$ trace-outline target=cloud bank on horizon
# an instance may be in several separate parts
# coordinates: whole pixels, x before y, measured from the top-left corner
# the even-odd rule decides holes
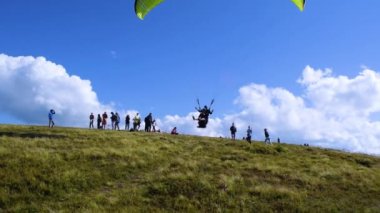
[[[345,76],[334,76],[332,70],[318,70],[307,65],[297,82],[304,88],[302,96],[298,96],[282,87],[273,88],[254,83],[243,86],[239,89],[239,95],[234,101],[236,113],[227,114],[220,118],[211,117],[207,129],[198,129],[191,117],[197,112],[191,112],[185,116],[169,115],[157,119],[158,126],[164,131],[168,131],[175,126],[179,129],[180,133],[217,137],[221,136],[228,137],[230,124],[235,121],[239,137],[245,136],[245,132],[249,124],[253,129],[253,138],[257,140],[263,140],[263,128],[268,128],[273,141],[280,137],[282,141],[301,144],[305,142],[318,146],[342,149],[347,151],[374,154],[380,154],[380,101],[380,73],[369,69],[365,68],[356,76],[352,78]],[[27,124],[45,124],[48,110],[53,107],[56,111],[58,123],[68,126],[88,126],[88,112],[119,111],[121,115],[138,111],[117,110],[111,105],[102,104],[93,90],[89,80],[84,80],[77,76],[68,74],[62,66],[49,61],[42,57],[12,57],[0,53],[0,102],[5,104],[0,105],[1,112]]]
[[[241,87],[239,91],[239,95],[234,102],[239,109],[238,113],[226,115],[222,118],[211,119],[208,128],[211,136],[229,136],[228,128],[234,121],[242,138],[248,126],[253,127],[253,138],[257,140],[264,140],[263,128],[268,128],[274,141],[279,137],[284,141],[301,144],[305,142],[317,146],[341,149],[353,152],[360,152],[380,155],[380,124],[379,120],[380,104],[380,73],[369,69],[365,69],[352,79],[345,76],[333,76],[331,70],[317,70],[307,66],[304,70],[302,76],[298,81],[304,88],[304,94],[297,96],[283,88],[270,88],[265,85],[252,84]],[[189,127],[188,120],[190,123],[190,114],[184,117],[174,116],[167,116],[163,123],[171,125],[177,124],[177,128],[182,129],[187,133],[198,134],[197,130]]]
[[[87,125],[89,112],[99,112],[111,110],[111,106],[101,104],[98,99],[96,94],[92,89],[90,80],[84,80],[77,76],[68,74],[63,66],[48,61],[43,57],[22,56],[18,57],[12,57],[4,54],[0,54],[0,103],[1,101],[0,109],[2,113],[5,113],[21,122],[29,124],[45,124],[49,109],[55,109],[57,114],[56,119],[58,124],[70,126],[80,126]]]

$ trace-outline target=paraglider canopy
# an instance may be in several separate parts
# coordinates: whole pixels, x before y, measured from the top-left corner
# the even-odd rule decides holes
[[[302,12],[304,9],[304,5],[305,7],[306,0],[292,0],[292,1]]]
[[[165,0],[135,0],[135,12],[139,19],[140,18],[142,21],[146,15],[155,7],[159,4],[163,2]],[[303,12],[306,1],[306,0],[290,0]]]
[[[135,12],[138,17],[139,17],[142,21],[147,13],[148,13],[155,7],[159,4],[163,2],[165,0],[135,0]]]

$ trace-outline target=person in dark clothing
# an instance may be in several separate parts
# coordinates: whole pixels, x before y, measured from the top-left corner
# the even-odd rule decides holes
[[[145,127],[145,132],[149,132],[151,131],[151,127],[153,119],[152,117],[152,113],[149,113],[148,116],[147,115],[144,119]]]
[[[251,130],[250,126],[248,126],[247,133],[247,137],[246,138],[247,142],[251,143],[251,142],[252,128]]]
[[[174,127],[171,132],[172,135],[178,135],[177,128],[178,127]]]
[[[120,130],[119,125],[120,121],[120,117],[118,113],[116,112],[114,116],[115,116],[115,124],[114,129],[116,130]]]
[[[271,144],[270,139],[269,133],[268,132],[266,128],[264,130],[265,139],[265,143]]]
[[[230,126],[231,137],[234,141],[235,139],[235,137],[237,130],[233,122],[231,128]]]
[[[102,119],[100,115],[101,114],[98,114],[97,121],[97,128],[100,129],[102,128],[101,123],[102,123]]]
[[[125,119],[125,130],[129,130],[130,122],[130,117],[128,114]]]
[[[102,116],[102,129],[106,129],[107,121],[108,116],[106,112],[104,112]]]
[[[208,122],[209,116],[209,115],[213,113],[213,110],[210,110],[206,105],[201,109],[200,107],[195,109],[200,113],[197,119],[193,116],[193,120],[198,120],[198,128],[206,128]]]
[[[94,128],[94,123],[93,125],[94,121],[94,116],[92,112],[89,117],[90,121],[89,128],[91,128],[89,129]]]
[[[55,114],[55,110],[51,109],[49,112],[48,116],[49,120],[49,128],[53,128],[55,124],[53,120],[53,115]]]
[[[111,127],[113,131],[115,128],[116,117],[114,113],[112,111],[111,114],[111,118],[110,116],[111,122]]]

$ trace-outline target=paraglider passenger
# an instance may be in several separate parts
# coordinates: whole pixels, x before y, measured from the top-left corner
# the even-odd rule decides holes
[[[235,137],[237,130],[233,122],[231,128],[230,126],[231,137],[234,141],[235,139]]]
[[[213,113],[213,110],[211,110],[205,105],[202,109],[200,108],[196,108],[196,110],[200,113],[197,119],[194,118],[194,115],[193,118],[194,120],[198,120],[198,128],[206,128],[206,126],[208,122],[209,115]]]
[[[55,112],[52,108],[49,112],[48,116],[49,120],[49,128],[53,128],[53,127],[55,124],[53,120],[53,116],[55,113]]]

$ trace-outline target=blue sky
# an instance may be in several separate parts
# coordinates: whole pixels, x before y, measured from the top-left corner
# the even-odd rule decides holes
[[[163,119],[168,115],[184,116],[193,111],[197,97],[205,104],[215,97],[215,119],[244,111],[244,104],[235,104],[241,95],[238,90],[253,83],[265,85],[269,88],[282,87],[296,96],[302,97],[307,94],[303,85],[296,81],[301,78],[306,67],[310,66],[316,70],[329,68],[333,70],[333,76],[344,76],[354,79],[365,67],[374,71],[380,70],[379,14],[380,0],[368,0],[359,2],[336,0],[308,0],[304,13],[300,12],[289,0],[273,1],[259,1],[245,0],[237,1],[215,0],[167,0],[156,8],[142,21],[135,16],[133,9],[133,1],[112,0],[108,1],[84,0],[79,1],[69,0],[64,1],[50,0],[29,1],[14,0],[4,2],[0,8],[0,53],[13,57],[23,56],[44,57],[46,60],[63,66],[69,75],[75,75],[90,81],[93,90],[102,104],[111,104],[114,109],[123,110],[137,110],[144,114],[152,111],[155,116]],[[5,112],[0,117],[3,123],[23,122],[28,123],[28,119]],[[295,136],[292,140],[299,141],[307,140]],[[305,99],[306,104],[313,104],[313,100]]]

